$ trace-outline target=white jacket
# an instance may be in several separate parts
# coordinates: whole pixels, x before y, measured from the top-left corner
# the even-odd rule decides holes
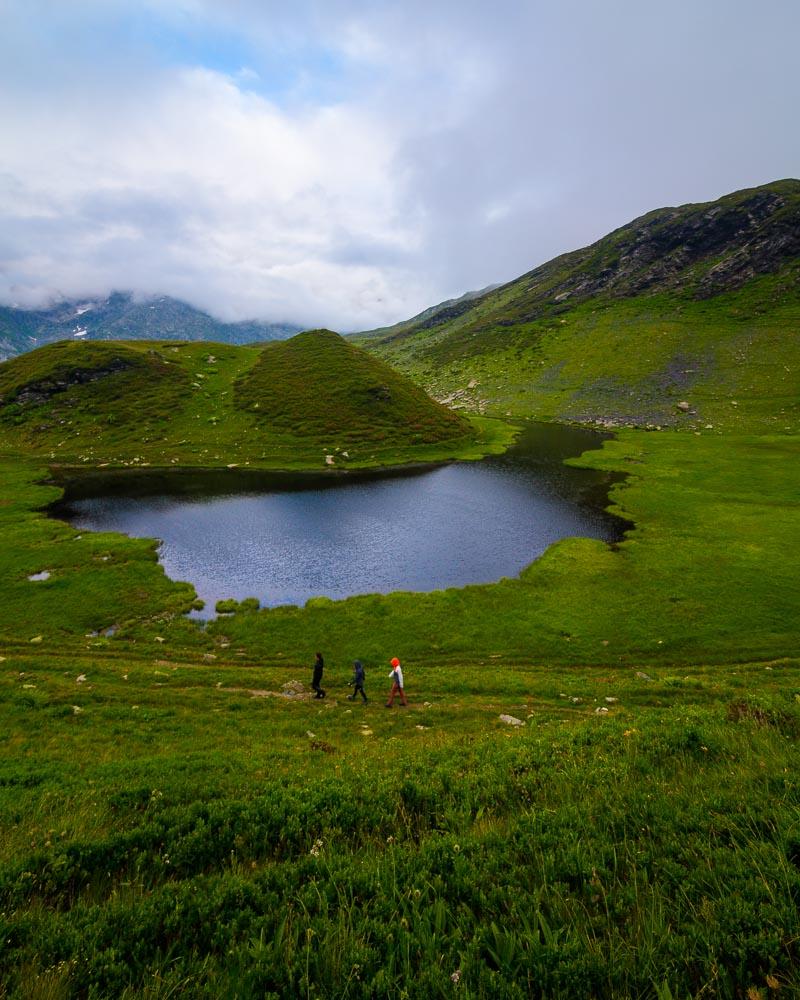
[[[390,672],[389,676],[393,678],[401,689],[405,687],[404,686],[402,668],[400,666],[393,668]]]

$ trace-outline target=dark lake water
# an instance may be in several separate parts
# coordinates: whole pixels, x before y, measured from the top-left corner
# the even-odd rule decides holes
[[[612,479],[604,473],[566,467],[562,459],[599,445],[600,434],[573,428],[533,423],[526,428],[515,447],[503,456],[394,475],[342,478],[236,472],[94,476],[68,484],[66,498],[53,512],[79,528],[161,539],[159,558],[170,578],[192,582],[211,615],[218,598],[257,596],[263,605],[301,604],[314,595],[341,598],[356,594],[401,590],[428,591],[515,576],[556,540],[574,535],[616,541],[629,525],[603,511]]]

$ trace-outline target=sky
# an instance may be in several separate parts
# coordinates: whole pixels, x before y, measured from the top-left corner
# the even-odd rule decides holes
[[[511,279],[562,253],[585,245],[653,208],[714,199],[732,191],[800,174],[800,72],[800,4],[793,0],[417,0],[0,0],[0,303],[35,308],[66,298],[91,298],[116,290],[178,297],[225,320],[258,319],[351,331],[394,323],[449,297]]]

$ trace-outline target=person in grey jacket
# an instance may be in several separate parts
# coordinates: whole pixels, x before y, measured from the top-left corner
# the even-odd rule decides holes
[[[364,703],[368,700],[364,690],[365,676],[365,671],[363,665],[360,660],[354,660],[354,672],[351,684],[354,690],[351,694],[347,696],[348,700],[354,700],[356,695],[360,693]]]

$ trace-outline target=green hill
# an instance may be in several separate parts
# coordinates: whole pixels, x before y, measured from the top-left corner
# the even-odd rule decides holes
[[[189,343],[141,342],[93,343],[62,341],[0,364],[0,450],[20,451],[68,464],[113,465],[218,464],[357,465],[447,457],[470,446],[477,434],[474,424],[431,399],[407,378],[329,331],[310,331],[284,342],[251,347]]]
[[[780,430],[800,427],[800,180],[786,180],[729,195],[716,202],[655,210],[588,247],[562,256],[503,286],[387,330],[362,335],[361,342],[389,362],[414,375],[436,397],[479,412],[497,412],[618,425],[685,425],[696,427],[719,423],[744,429]]]
[[[259,360],[236,381],[236,405],[256,413],[258,424],[276,426],[311,438],[338,435],[349,442],[397,442],[430,444],[465,435],[470,428],[463,417],[431,400],[423,390],[388,366],[348,343],[337,334],[327,330],[316,330],[301,334],[288,341],[270,344],[261,351]]]

